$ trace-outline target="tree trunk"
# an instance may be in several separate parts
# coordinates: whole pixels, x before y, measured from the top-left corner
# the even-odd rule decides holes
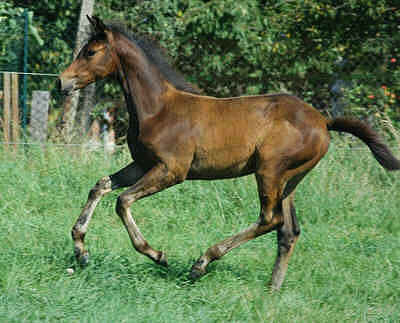
[[[63,134],[65,142],[71,142],[74,134],[75,121],[79,100],[80,90],[74,91],[71,95],[67,97],[64,103],[63,111]],[[82,0],[78,29],[75,46],[74,53],[74,58],[76,57],[80,50],[83,44],[86,35],[90,28],[88,19],[87,19],[86,15],[92,16],[94,5],[94,0]]]
[[[93,83],[89,85],[83,90],[83,98],[82,107],[80,110],[80,131],[83,136],[86,136],[89,130],[90,126],[90,114],[95,104],[95,84]]]

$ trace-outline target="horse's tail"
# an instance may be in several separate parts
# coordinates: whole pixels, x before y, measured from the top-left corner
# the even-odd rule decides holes
[[[328,130],[339,131],[350,133],[360,139],[368,146],[376,160],[386,169],[391,171],[400,169],[400,160],[397,159],[386,145],[382,141],[377,133],[367,124],[361,121],[353,119],[341,118],[336,118],[328,121],[327,126]]]

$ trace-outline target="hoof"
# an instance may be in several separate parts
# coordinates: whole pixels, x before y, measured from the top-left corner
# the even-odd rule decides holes
[[[160,265],[166,267],[168,267],[168,263],[166,253],[162,252],[161,255],[160,259],[156,262]]]
[[[192,281],[196,280],[200,278],[206,274],[206,270],[200,267],[198,262],[197,262],[192,266],[191,271],[189,277]]]
[[[80,266],[82,267],[86,267],[88,265],[89,261],[89,255],[87,252],[81,256],[78,261],[79,261]]]
[[[89,259],[89,253],[86,251],[85,250],[82,254],[79,249],[75,249],[75,256],[79,265],[82,267],[86,267],[88,265]]]
[[[270,281],[267,286],[268,286],[270,292],[274,293],[275,292],[279,292],[281,287],[282,283],[278,283]]]

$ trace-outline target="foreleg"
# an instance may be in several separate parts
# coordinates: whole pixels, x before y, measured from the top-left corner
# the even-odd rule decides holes
[[[173,173],[169,171],[165,165],[160,163],[148,172],[134,185],[121,194],[118,198],[116,206],[116,211],[123,223],[128,233],[134,248],[139,252],[145,255],[157,263],[162,265],[167,266],[167,262],[165,253],[155,250],[149,245],[140,231],[131,214],[130,207],[135,201],[160,191],[179,182],[179,181]]]
[[[138,165],[134,163],[132,163],[115,174],[100,179],[90,191],[87,201],[71,232],[74,243],[74,252],[76,258],[81,265],[86,265],[88,261],[88,253],[84,246],[84,239],[91,219],[94,211],[97,205],[103,196],[115,189],[132,185],[141,177],[142,177],[144,173]]]

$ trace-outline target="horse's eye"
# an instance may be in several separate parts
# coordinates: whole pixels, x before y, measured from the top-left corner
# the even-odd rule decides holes
[[[89,57],[94,56],[96,52],[92,50],[88,50],[87,52],[87,56]]]

